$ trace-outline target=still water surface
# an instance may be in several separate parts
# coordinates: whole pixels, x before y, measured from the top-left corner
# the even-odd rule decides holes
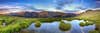
[[[91,30],[94,30],[95,28],[95,23],[94,25],[84,26],[86,27],[82,27],[78,24],[81,22],[85,22],[82,20],[78,20],[68,21],[62,20],[66,23],[70,23],[72,26],[70,30],[68,31],[61,31],[59,28],[59,26],[60,22],[54,21],[56,22],[48,23],[42,23],[41,27],[39,28],[35,27],[34,24],[34,23],[29,26],[28,29],[29,31],[30,29],[30,33],[33,33],[34,30],[34,33],[87,33]]]

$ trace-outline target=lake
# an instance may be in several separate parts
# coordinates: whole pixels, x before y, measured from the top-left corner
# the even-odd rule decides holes
[[[84,22],[84,20],[74,20],[70,21],[62,20],[66,23],[70,23],[71,25],[71,29],[68,31],[63,31],[59,29],[59,26],[60,22],[56,21],[55,21],[51,23],[41,23],[41,27],[38,28],[34,26],[36,25],[33,23],[29,26],[27,30],[29,30],[29,33],[87,33],[92,30],[95,30],[95,24],[93,25],[86,26],[82,27],[78,24],[81,22]]]

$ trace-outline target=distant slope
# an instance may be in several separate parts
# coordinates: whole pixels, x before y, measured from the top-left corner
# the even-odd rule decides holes
[[[47,11],[44,11],[40,12],[21,12],[11,13],[7,15],[14,16],[18,16],[22,17],[35,18],[62,18],[60,17],[64,18],[77,16],[79,14],[72,13],[68,13],[56,12],[51,12]]]
[[[83,13],[76,17],[77,18],[78,18],[86,20],[92,20],[96,22],[96,29],[100,31],[100,10],[87,10],[87,11]]]
[[[35,18],[60,18],[65,17],[63,18],[69,17],[73,17],[78,15],[80,13],[74,12],[76,13],[71,13],[67,12],[69,13],[61,12],[57,12],[44,10],[36,9],[38,10],[25,10],[17,8],[0,8],[0,15],[3,14],[4,15],[17,16],[22,17]],[[58,11],[58,10],[57,9],[57,11]],[[60,9],[60,11],[61,11],[61,10]],[[71,12],[72,12],[72,11],[71,10]]]
[[[78,16],[77,17],[77,18],[86,19],[99,21],[100,19],[100,10],[87,10],[86,12],[82,13]]]

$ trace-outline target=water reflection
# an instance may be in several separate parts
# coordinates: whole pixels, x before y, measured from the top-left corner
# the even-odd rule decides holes
[[[33,24],[29,26],[28,30],[30,30],[30,33],[32,33],[34,31],[36,33],[88,33],[88,31],[93,30],[95,29],[95,25],[86,26],[84,27],[80,27],[79,23],[83,21],[84,20],[75,20],[68,22],[70,21],[66,21],[64,20],[65,23],[71,23],[72,27],[71,26],[71,30],[67,31],[62,31],[59,29],[59,25],[60,23],[59,22],[47,23],[42,23],[41,27],[40,28],[36,28],[34,25],[34,22]]]

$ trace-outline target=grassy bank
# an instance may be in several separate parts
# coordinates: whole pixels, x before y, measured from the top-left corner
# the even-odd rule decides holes
[[[94,11],[90,10],[88,11],[83,13],[76,17],[74,18],[77,18],[85,20],[89,20],[95,22],[96,26],[96,30],[98,30],[99,32],[100,33],[100,14],[100,10],[96,10]]]

